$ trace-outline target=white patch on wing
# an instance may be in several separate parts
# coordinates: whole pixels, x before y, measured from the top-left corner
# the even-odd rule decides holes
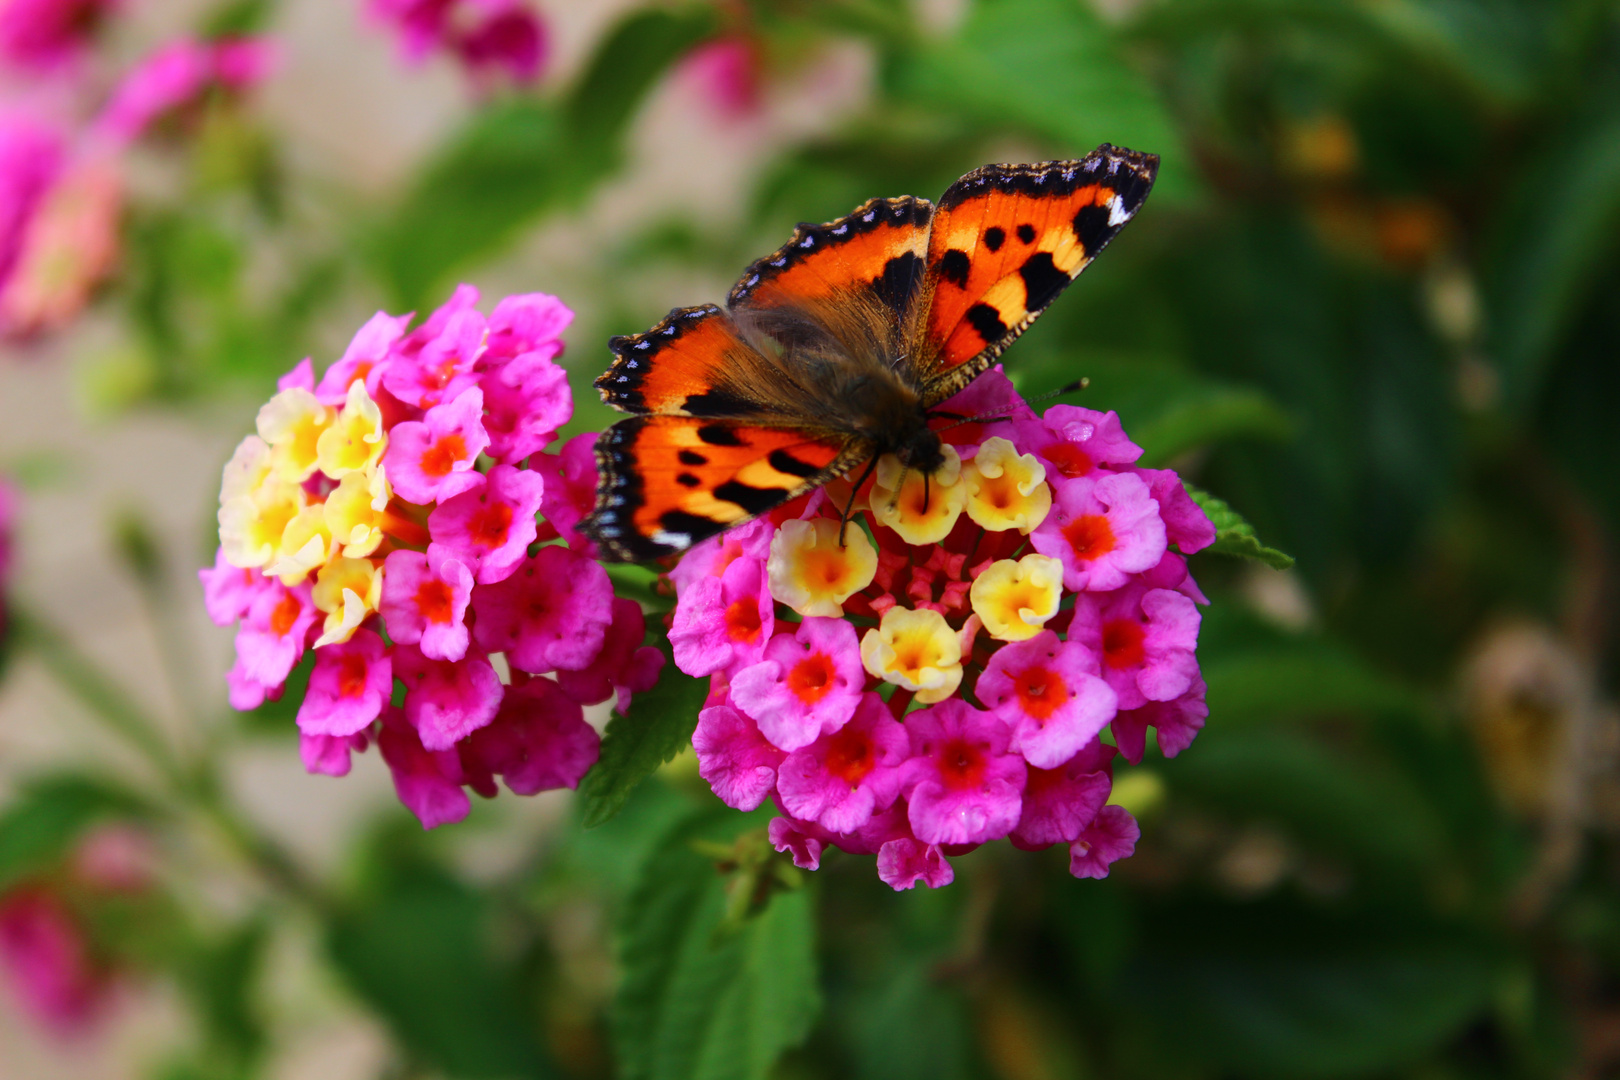
[[[1111,202],[1108,224],[1115,227],[1119,227],[1129,220],[1130,215],[1126,210],[1122,196],[1114,195]]]

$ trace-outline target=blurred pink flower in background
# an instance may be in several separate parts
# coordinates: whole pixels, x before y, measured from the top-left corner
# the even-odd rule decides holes
[[[124,182],[116,162],[106,155],[87,156],[69,165],[28,222],[11,270],[0,278],[0,336],[25,337],[63,326],[86,305],[92,290],[110,271],[118,252],[118,225]]]
[[[683,75],[696,84],[718,113],[725,119],[735,120],[752,114],[760,108],[762,97],[761,58],[758,44],[748,36],[737,34],[717,38],[699,45],[687,56],[682,65]]]
[[[418,63],[437,50],[452,53],[476,78],[485,79],[503,73],[516,83],[531,83],[541,75],[550,52],[548,32],[538,13],[521,0],[370,0],[367,8],[373,20],[394,26],[405,58]]]
[[[119,0],[0,0],[0,60],[15,67],[36,72],[60,67],[76,59],[85,49],[104,18],[120,5]]]
[[[15,1001],[42,1026],[61,1038],[83,1035],[105,1012],[112,986],[108,973],[94,961],[86,934],[76,918],[58,896],[43,887],[28,885],[15,888],[0,899],[0,970]]]
[[[18,111],[0,117],[0,281],[6,280],[22,257],[25,239],[36,211],[45,198],[63,167],[66,151],[66,139],[63,133],[31,115]]]
[[[239,93],[251,88],[267,77],[276,59],[271,43],[261,37],[202,41],[182,37],[154,51],[124,78],[95,124],[95,133],[116,145],[124,145],[145,134],[154,123],[201,103],[211,92]]]

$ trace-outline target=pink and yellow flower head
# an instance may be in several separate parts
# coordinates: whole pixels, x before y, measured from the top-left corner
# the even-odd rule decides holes
[[[210,617],[223,626],[239,622],[236,663],[228,677],[233,706],[250,709],[278,696],[291,671],[310,650],[314,653],[307,692],[296,714],[309,771],[344,776],[353,753],[377,741],[402,799],[428,828],[466,815],[466,787],[492,797],[497,775],[517,794],[576,784],[596,758],[597,735],[583,719],[580,706],[647,690],[657,678],[663,656],[644,645],[641,609],[616,601],[608,576],[582,543],[556,545],[557,529],[537,522],[550,475],[594,488],[594,465],[544,451],[572,411],[566,379],[554,361],[572,313],[555,298],[539,294],[505,299],[487,321],[475,308],[477,291],[463,285],[449,302],[408,333],[409,318],[378,313],[318,382],[307,360],[288,373],[221,474],[220,547],[214,567],[201,572]],[[492,433],[488,402],[517,400],[525,416],[503,415]],[[402,709],[389,705],[396,680],[406,686]]]
[[[714,678],[694,739],[700,773],[727,804],[749,810],[773,799],[783,814],[770,825],[772,843],[812,870],[828,846],[875,855],[879,877],[896,889],[949,884],[950,857],[1000,837],[1030,849],[1065,843],[1076,876],[1106,876],[1109,864],[1132,853],[1138,830],[1127,811],[1109,804],[1115,750],[1137,763],[1152,726],[1166,755],[1185,749],[1207,716],[1195,654],[1200,594],[1180,556],[1211,544],[1215,530],[1171,471],[1136,468],[1140,453],[1114,415],[1060,405],[1037,417],[996,370],[941,408],[960,415],[1006,418],[940,429],[948,445],[945,466],[928,477],[885,458],[854,504],[863,510],[845,525],[837,515],[848,494],[822,495],[694,547],[668,575],[678,591],[672,638],[681,669]]]

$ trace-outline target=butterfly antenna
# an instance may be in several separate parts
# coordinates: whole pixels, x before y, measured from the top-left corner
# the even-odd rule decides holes
[[[970,417],[955,413],[936,411],[930,415],[952,418],[957,421],[940,430],[944,431],[969,424],[997,422],[1008,420],[1011,416],[993,414]],[[1051,392],[1026,400],[1026,404],[1038,404],[1071,393],[1089,388],[1089,378],[1083,377]]]
[[[853,486],[850,496],[841,514],[839,537],[839,545],[841,549],[845,546],[845,531],[852,512],[853,504],[862,485],[875,469],[877,462],[877,457],[875,454],[869,461],[866,468]]]

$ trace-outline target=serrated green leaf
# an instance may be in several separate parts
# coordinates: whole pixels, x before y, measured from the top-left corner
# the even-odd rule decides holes
[[[733,933],[721,932],[726,906],[724,881],[713,865],[691,849],[691,841],[718,828],[735,830],[745,819],[730,813],[674,829],[646,864],[621,920],[619,955],[624,977],[614,1008],[613,1027],[622,1080],[764,1080],[783,1051],[802,1042],[821,1006],[817,986],[811,902],[806,889],[776,895],[762,912]]]
[[[615,816],[638,785],[689,743],[708,689],[708,680],[689,677],[676,668],[666,638],[656,642],[667,658],[657,685],[651,690],[634,696],[629,715],[616,714],[604,734],[599,760],[585,776],[579,788],[582,822],[586,828],[598,826]]]
[[[1188,484],[1186,488],[1191,496],[1211,519],[1217,529],[1217,540],[1207,550],[1215,553],[1247,558],[1262,562],[1275,569],[1289,569],[1296,563],[1291,556],[1261,543],[1250,524],[1224,501]]]
[[[114,816],[144,816],[150,811],[143,800],[123,789],[96,778],[67,774],[39,778],[30,782],[0,817],[0,889],[60,858],[88,827],[101,819]]]

